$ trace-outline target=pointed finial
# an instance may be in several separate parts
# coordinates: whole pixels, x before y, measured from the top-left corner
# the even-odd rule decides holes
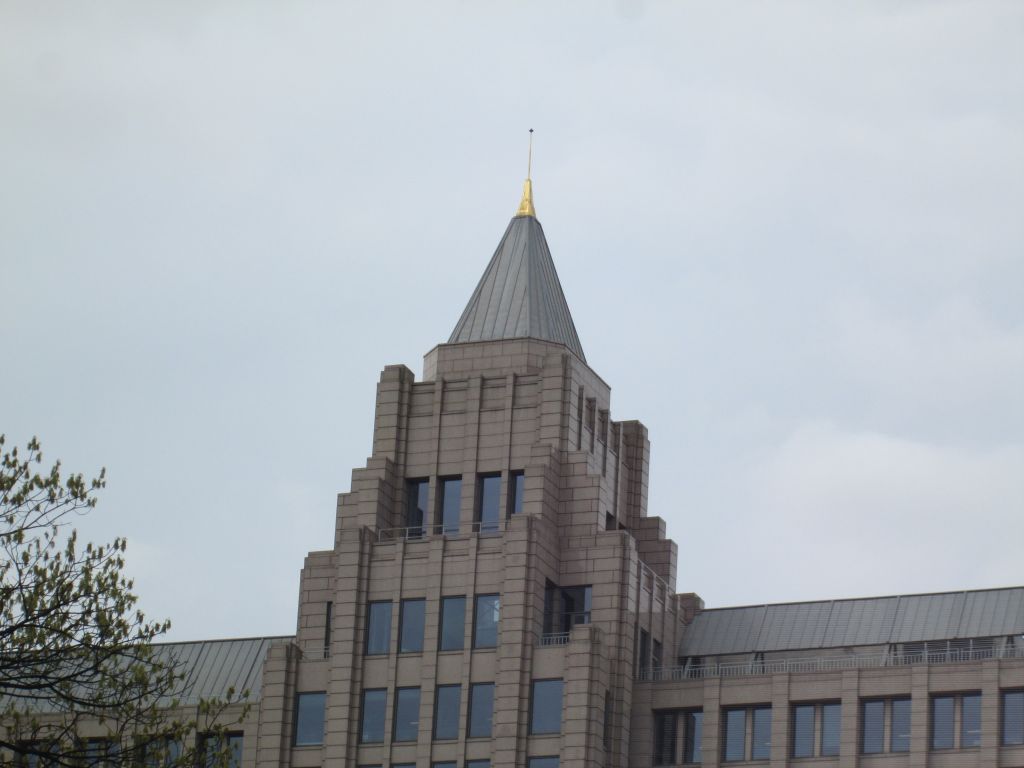
[[[528,168],[527,178],[524,183],[522,200],[517,211],[516,216],[534,216],[536,215],[533,203],[532,192],[531,174],[532,170],[532,138],[534,129],[530,128],[529,133]]]

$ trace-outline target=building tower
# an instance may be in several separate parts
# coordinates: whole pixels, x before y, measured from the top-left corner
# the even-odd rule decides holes
[[[372,457],[353,473],[351,491],[338,496],[334,549],[309,553],[302,571],[297,642],[272,647],[265,666],[256,765],[416,766],[537,768],[627,765],[633,667],[661,666],[662,649],[673,649],[683,601],[674,594],[676,546],[666,538],[664,521],[646,514],[649,444],[643,424],[610,418],[610,387],[588,366],[532,200],[531,180],[525,180],[523,198],[448,341],[426,353],[422,382],[405,365],[386,366],[378,383]],[[287,710],[306,706],[326,712],[322,747],[301,750],[304,713]]]

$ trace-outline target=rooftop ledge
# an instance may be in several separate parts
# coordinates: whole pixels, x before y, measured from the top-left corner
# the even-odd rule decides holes
[[[1002,648],[963,650],[907,654],[886,653],[882,654],[783,659],[779,660],[734,662],[641,670],[637,677],[640,682],[674,682],[692,679],[739,677],[784,673],[805,673],[839,671],[853,669],[889,668],[927,664],[942,664],[972,662],[994,659],[1024,659],[1024,648],[1010,646]]]

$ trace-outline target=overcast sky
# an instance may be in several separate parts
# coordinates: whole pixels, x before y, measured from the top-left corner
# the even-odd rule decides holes
[[[451,3],[323,2],[0,3],[0,431],[19,444],[38,434],[48,456],[89,474],[106,465],[110,481],[94,513],[76,522],[85,539],[129,538],[128,564],[148,615],[173,619],[172,639],[293,633],[300,567],[306,551],[331,548],[336,497],[370,452],[375,383],[384,365],[403,362],[420,375],[423,353],[447,339],[518,202],[529,128],[535,128],[535,200],[589,364],[613,387],[612,418],[643,420],[652,438],[650,513],[664,517],[679,546],[678,591],[696,591],[712,606],[1024,584],[1024,4],[1017,2],[714,2]]]

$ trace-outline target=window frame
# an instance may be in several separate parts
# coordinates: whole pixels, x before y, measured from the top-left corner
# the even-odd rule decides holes
[[[295,703],[293,721],[293,731],[292,746],[297,747],[323,746],[326,724],[326,691],[304,691],[295,693]],[[320,701],[320,732],[319,741],[299,741],[301,715],[303,711],[302,702],[314,700],[317,696]]]
[[[493,737],[493,725],[495,694],[496,690],[494,682],[478,682],[469,684],[469,696],[467,710],[466,739],[480,739],[485,738],[489,739]],[[474,726],[476,722],[475,713],[476,715],[475,703],[478,690],[489,689],[490,693],[490,707],[488,712],[486,733],[474,733]]]
[[[434,697],[434,707],[432,727],[432,741],[458,741],[462,715],[461,710],[461,684],[445,684],[435,686]],[[438,735],[438,728],[440,721],[442,690],[455,693],[455,707],[453,723],[454,727],[454,736]]]
[[[484,649],[497,648],[500,643],[501,607],[501,597],[500,593],[485,593],[474,595],[473,614],[473,624],[472,647],[474,650],[479,649]],[[494,642],[491,644],[484,644],[479,641],[480,629],[479,623],[481,614],[480,601],[489,598],[494,598],[497,603],[497,617],[494,626]]]
[[[366,688],[362,690],[360,702],[359,739],[358,744],[383,744],[386,740],[385,724],[387,715],[387,688]],[[379,740],[369,739],[365,739],[367,728],[367,702],[368,694],[382,694],[382,699],[380,703],[380,711],[381,717],[379,729],[381,736]]]
[[[495,473],[478,473],[477,478],[476,498],[474,506],[474,524],[477,531],[481,533],[495,533],[501,531],[501,522],[502,476],[500,472]],[[493,519],[484,520],[484,505],[487,498],[485,487],[488,481],[496,481],[497,487],[493,492]]]
[[[422,653],[424,649],[424,641],[426,622],[426,597],[403,598],[399,604],[398,654],[409,654]],[[421,611],[419,622],[420,630],[418,634],[418,643],[413,643],[411,647],[406,647],[406,635],[407,625],[406,608],[411,604],[418,604]]]
[[[461,505],[463,490],[463,480],[461,475],[438,477],[438,490],[436,503],[434,533],[442,535],[458,535],[461,527]],[[449,505],[450,494],[449,484],[458,483],[458,491],[456,500]],[[454,521],[446,520],[446,512],[454,512]]]
[[[528,732],[529,736],[540,735],[556,735],[562,733],[565,685],[564,678],[540,678],[531,680],[528,719]],[[538,684],[544,685],[558,683],[558,727],[553,729],[549,726],[539,729],[535,720],[538,712],[537,701]]]
[[[466,645],[466,595],[453,595],[449,596],[442,596],[440,600],[439,615],[438,652],[459,651],[464,650]],[[461,616],[461,626],[458,635],[458,645],[449,647],[445,645],[446,614],[446,605],[456,601],[461,601],[462,605]]]
[[[401,744],[414,743],[419,740],[419,724],[422,700],[421,693],[421,688],[418,686],[400,686],[395,688],[395,692],[392,717],[391,744]],[[402,691],[416,691],[415,712],[416,728],[412,738],[404,738],[400,739],[398,734],[400,721],[399,712],[402,702]]]
[[[366,625],[364,633],[364,656],[389,656],[391,647],[391,626],[393,622],[393,600],[376,600],[367,602],[366,613]],[[374,609],[379,606],[387,606],[386,613],[387,621],[385,631],[384,650],[371,650],[371,638],[373,630]]]
[[[767,760],[771,758],[772,743],[771,738],[773,712],[770,704],[761,703],[748,705],[732,706],[725,706],[721,708],[720,726],[720,762],[727,763]],[[734,713],[743,713],[743,726],[742,730],[743,744],[743,757],[728,757],[729,751],[729,715]],[[763,718],[767,712],[767,723],[761,723],[762,730],[767,727],[767,742],[763,745],[758,740],[758,720]],[[758,754],[761,746],[767,747],[767,755]]]
[[[999,732],[999,743],[1001,747],[1007,747],[1024,746],[1024,688],[1000,689]],[[1015,712],[1018,719],[1015,725],[1015,729],[1020,735],[1020,740],[1012,741],[1007,741],[1007,727],[1009,715],[1007,711],[1007,699],[1011,696],[1021,696],[1021,701]]]

